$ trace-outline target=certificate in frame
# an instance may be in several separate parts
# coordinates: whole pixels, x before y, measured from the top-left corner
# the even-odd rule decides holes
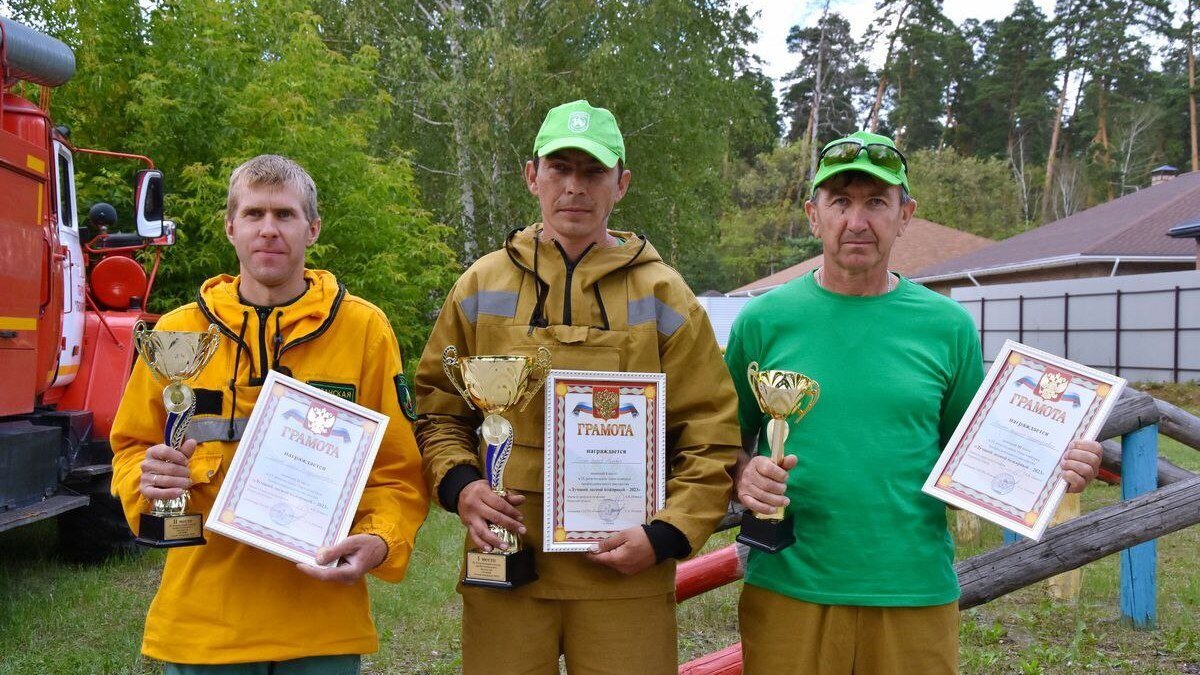
[[[547,552],[580,552],[626,528],[650,522],[665,502],[665,446],[666,374],[551,370],[546,386],[543,528],[543,550]]]
[[[1005,343],[922,489],[926,493],[1034,540],[1039,540],[1050,522],[1068,486],[1058,466],[1072,439],[1095,439],[1125,386],[1126,380],[1010,340]]]
[[[274,371],[269,372],[206,523],[206,529],[296,562],[317,565],[315,557],[318,548],[331,546],[347,535],[388,422],[389,417]]]

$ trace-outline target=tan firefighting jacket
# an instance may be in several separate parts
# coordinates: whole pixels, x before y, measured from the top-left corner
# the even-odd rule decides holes
[[[197,393],[197,410],[187,436],[199,441],[189,465],[192,481],[190,511],[208,515],[268,370],[273,368],[391,417],[350,532],[379,535],[388,545],[387,559],[371,573],[387,581],[399,581],[405,574],[418,528],[427,514],[428,498],[412,428],[401,406],[410,400],[395,337],[385,315],[372,304],[347,293],[330,272],[305,270],[308,289],[298,300],[270,311],[265,317],[238,299],[238,278],[222,275],[204,282],[197,301],[164,315],[155,328],[162,330],[202,331],[212,322],[222,330],[221,345],[206,369],[188,383]],[[169,549],[157,594],[149,608],[142,650],[152,658],[181,663],[226,663],[292,659],[305,656],[368,653],[379,648],[364,580],[349,586],[311,579],[288,560],[206,531],[207,545]],[[165,414],[161,398],[164,383],[154,380],[139,358],[114,421],[111,439],[114,456],[113,493],[121,498],[129,522],[136,533],[139,515],[150,508],[137,489],[146,448],[162,442]]]
[[[419,363],[416,381],[418,418],[417,431],[426,478],[448,510],[457,509],[457,489],[452,496],[441,489],[444,476],[458,465],[478,466],[483,445],[474,432],[483,419],[480,412],[470,409],[446,378],[442,368],[442,349],[454,344],[460,356],[495,354],[533,354],[540,345],[552,351],[553,368],[595,371],[656,372],[666,373],[667,485],[665,507],[655,517],[682,532],[692,553],[698,551],[727,511],[732,471],[740,442],[732,384],[706,314],[677,272],[665,264],[649,242],[631,233],[612,232],[624,242],[614,247],[590,247],[573,266],[555,241],[538,241],[539,224],[511,234],[504,248],[482,257],[459,279],[446,300]],[[672,591],[675,560],[668,560],[632,577],[587,561],[581,553],[542,553],[543,409],[541,394],[522,412],[511,410],[505,414],[514,427],[515,444],[504,472],[505,486],[528,496],[522,510],[528,531],[521,542],[534,550],[539,580],[513,591],[535,597],[572,599],[639,597]]]

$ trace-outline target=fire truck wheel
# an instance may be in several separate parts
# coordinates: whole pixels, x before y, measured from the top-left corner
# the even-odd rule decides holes
[[[58,550],[63,559],[72,562],[89,564],[101,562],[117,554],[133,555],[140,552],[140,548],[134,543],[132,534],[127,524],[119,501],[109,493],[90,493],[91,502],[88,506],[73,510],[58,516]]]

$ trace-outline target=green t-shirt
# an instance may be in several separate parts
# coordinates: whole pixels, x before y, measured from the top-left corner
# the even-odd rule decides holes
[[[787,491],[797,542],[777,555],[751,551],[745,582],[808,602],[859,606],[931,606],[955,601],[960,593],[953,569],[953,543],[947,528],[944,503],[922,493],[920,488],[983,378],[980,342],[972,319],[956,302],[902,278],[895,289],[881,296],[840,296],[817,285],[811,273],[750,301],[736,318],[725,355],[739,395],[739,418],[744,435],[759,433],[758,453],[769,454],[765,430],[767,420],[750,391],[746,373],[749,362],[757,361],[761,370],[794,370],[815,379],[821,387],[818,402],[800,423],[791,422],[785,453],[797,455],[798,465],[790,471]]]

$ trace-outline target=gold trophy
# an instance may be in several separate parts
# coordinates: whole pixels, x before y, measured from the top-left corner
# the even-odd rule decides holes
[[[493,355],[458,358],[456,346],[450,345],[443,351],[443,368],[450,381],[472,409],[477,408],[487,414],[482,425],[482,434],[487,446],[484,461],[485,474],[493,493],[502,496],[507,494],[503,479],[505,466],[512,450],[513,430],[511,423],[501,415],[512,408],[523,410],[545,381],[551,366],[551,353],[544,347],[538,348],[536,357],[512,355]],[[496,524],[489,524],[489,530],[506,544],[506,548],[487,553],[475,549],[467,553],[464,583],[495,588],[513,588],[537,579],[532,549],[522,547],[516,534]]]
[[[163,441],[178,451],[182,445],[195,410],[195,396],[191,388],[183,381],[193,378],[208,364],[220,343],[220,335],[216,326],[211,324],[207,331],[199,332],[151,330],[142,322],[138,322],[134,331],[136,348],[146,366],[159,379],[167,382],[162,397],[167,416]],[[202,514],[187,512],[189,493],[185,489],[179,497],[165,500],[153,500],[151,512],[141,514],[138,535],[134,540],[142,545],[158,548],[198,545],[206,543],[202,535]]]
[[[817,382],[798,372],[779,370],[759,370],[758,362],[751,362],[747,374],[753,392],[761,410],[771,417],[767,427],[768,441],[772,461],[779,466],[783,462],[785,444],[789,431],[788,419],[794,415],[797,423],[812,409],[819,397],[819,386]],[[791,545],[795,540],[791,514],[785,515],[785,508],[780,505],[773,514],[745,513],[737,541],[751,547],[770,553],[775,553]]]

